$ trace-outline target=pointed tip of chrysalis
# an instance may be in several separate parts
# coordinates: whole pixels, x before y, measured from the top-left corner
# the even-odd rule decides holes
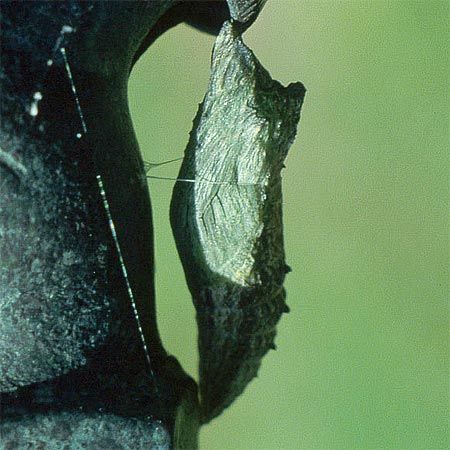
[[[267,0],[227,0],[228,5],[230,12],[231,17],[238,25],[244,31],[254,22],[261,11],[263,7]]]

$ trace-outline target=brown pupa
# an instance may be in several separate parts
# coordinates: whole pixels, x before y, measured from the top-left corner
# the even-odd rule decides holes
[[[207,422],[216,416],[234,400],[257,373],[262,358],[270,348],[274,348],[275,327],[282,313],[288,311],[283,283],[287,270],[283,248],[281,171],[288,150],[294,139],[305,92],[303,84],[295,83],[285,87],[272,79],[253,54],[243,43],[239,33],[231,22],[226,22],[217,38],[212,59],[212,71],[207,93],[198,111],[171,202],[171,223],[177,247],[196,308],[199,331],[200,387],[203,421]]]

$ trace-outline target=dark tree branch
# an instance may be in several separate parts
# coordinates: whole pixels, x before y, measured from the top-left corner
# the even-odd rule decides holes
[[[79,438],[93,447],[101,438],[91,426],[110,428],[120,420],[130,448],[148,448],[141,443],[153,439],[152,431],[157,426],[172,439],[177,436],[187,440],[182,428],[177,430],[177,417],[190,417],[188,442],[196,445],[196,388],[175,360],[167,355],[160,342],[155,318],[153,272],[153,235],[150,204],[143,166],[127,106],[127,80],[135,55],[149,31],[173,1],[162,0],[149,2],[26,2],[19,8],[16,2],[2,2],[1,136],[0,189],[0,390],[3,394],[0,430],[3,446],[25,436],[32,442],[60,442],[59,423],[65,423],[73,446]],[[102,177],[151,362],[149,368],[118,255],[96,179],[98,174]],[[108,436],[119,445],[120,433]]]

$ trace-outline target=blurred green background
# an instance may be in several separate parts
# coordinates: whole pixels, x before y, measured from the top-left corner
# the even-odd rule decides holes
[[[284,215],[287,259],[294,271],[287,278],[288,301],[292,311],[279,322],[278,350],[265,357],[259,376],[232,407],[201,431],[202,449],[447,449],[448,363],[448,156],[448,39],[449,7],[447,1],[415,0],[327,1],[271,0],[244,38],[273,77],[285,83],[301,80],[308,89],[296,142],[290,151],[284,176]],[[208,83],[210,54],[214,39],[182,24],[159,39],[136,66],[130,81],[130,106],[144,157],[152,163],[182,157],[193,119]],[[197,376],[196,328],[194,312],[169,227],[168,210],[173,182],[150,180],[156,235],[158,313],[162,337],[168,350],[177,356],[190,374]],[[179,163],[156,169],[155,175],[177,176]]]

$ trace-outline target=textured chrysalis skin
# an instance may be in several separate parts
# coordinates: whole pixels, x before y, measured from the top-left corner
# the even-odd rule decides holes
[[[268,0],[227,0],[230,13],[232,19],[241,23],[250,23],[254,21],[266,2]]]
[[[203,421],[208,421],[216,416],[234,400],[257,373],[262,358],[269,349],[274,347],[275,327],[282,313],[287,311],[283,282],[288,268],[285,263],[282,223],[281,169],[288,150],[295,136],[305,89],[299,82],[285,88],[271,78],[243,42],[231,23],[226,22],[217,39],[212,60],[212,72],[208,91],[196,117],[179,176],[182,179],[195,179],[195,183],[176,182],[171,205],[171,222],[177,246],[196,308],[199,331],[200,385]]]

